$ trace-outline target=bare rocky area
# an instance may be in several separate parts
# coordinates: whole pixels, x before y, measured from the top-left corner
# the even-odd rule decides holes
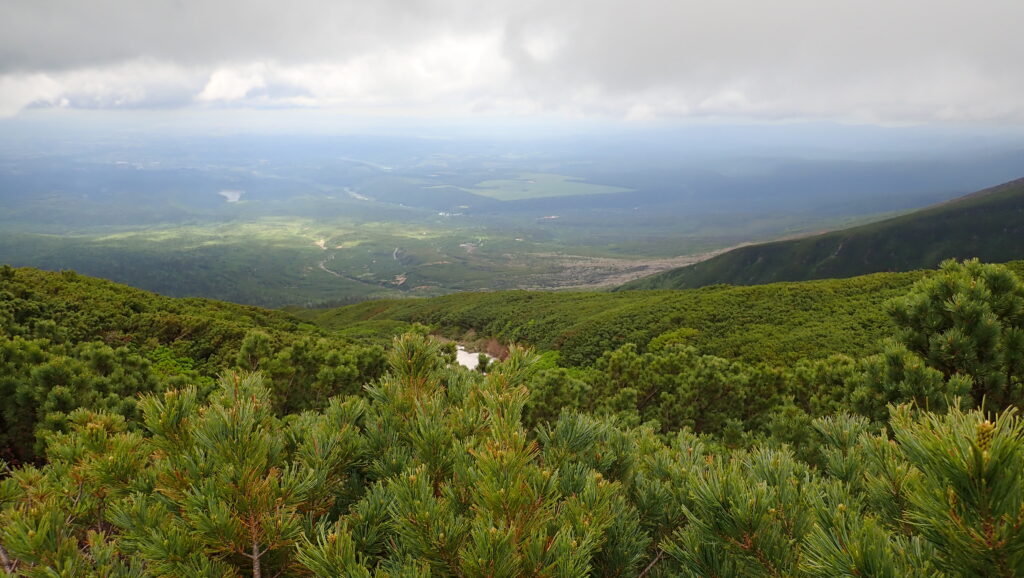
[[[525,277],[519,288],[532,290],[571,289],[597,289],[617,286],[633,280],[675,268],[689,265],[709,259],[730,250],[750,244],[745,243],[699,254],[657,259],[624,259],[554,254],[543,256],[550,258],[555,271],[551,273],[536,274]]]

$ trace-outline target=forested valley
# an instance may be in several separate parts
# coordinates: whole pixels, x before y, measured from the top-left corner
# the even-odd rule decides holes
[[[201,299],[171,299],[77,274],[2,267],[0,286],[0,569],[9,576],[1012,576],[1024,574],[1024,426],[1018,412],[1024,385],[1024,290],[1018,262],[1005,265],[947,261],[936,271],[745,288],[628,292],[586,297],[516,292],[372,303],[323,312],[273,311]],[[497,338],[508,345],[505,357],[472,371],[455,364],[455,340]]]

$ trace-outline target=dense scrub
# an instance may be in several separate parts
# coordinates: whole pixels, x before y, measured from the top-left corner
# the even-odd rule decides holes
[[[387,372],[361,389],[318,390],[310,373],[295,378],[284,401],[277,374],[292,366],[271,343],[268,329],[246,330],[230,370],[211,387],[163,382],[135,401],[135,413],[85,405],[67,411],[64,426],[40,434],[46,463],[7,469],[0,484],[0,564],[8,574],[34,576],[819,576],[1017,576],[1024,571],[1024,424],[1017,413],[1024,385],[1024,283],[1004,266],[950,262],[883,307],[892,329],[876,355],[827,357],[784,364],[727,359],[696,350],[686,330],[604,352],[591,367],[566,368],[516,347],[485,374],[452,365],[452,350],[418,330],[395,340],[387,352]]]
[[[14,463],[33,459],[42,448],[42,436],[47,432],[67,429],[70,412],[80,407],[111,412],[133,421],[138,417],[136,396],[190,383],[208,391],[220,372],[238,366],[256,369],[249,355],[259,353],[279,412],[283,413],[325,404],[328,396],[358,391],[363,383],[380,375],[384,365],[381,348],[358,346],[328,335],[283,313],[201,299],[171,299],[70,272],[56,273],[5,267],[0,268],[0,457]]]
[[[631,343],[644,353],[652,343],[685,337],[687,342],[703,353],[751,363],[792,364],[802,359],[823,359],[835,354],[862,356],[879,351],[879,341],[896,329],[883,304],[907,292],[914,283],[930,274],[927,270],[905,273],[882,273],[850,278],[742,287],[716,286],[684,291],[628,291],[619,293],[527,292],[464,293],[427,299],[381,300],[333,309],[297,311],[298,315],[326,328],[357,337],[393,335],[412,323],[431,325],[450,337],[493,336],[507,342],[527,344],[543,351],[558,351],[563,366],[587,366],[607,352]],[[1024,274],[1024,260],[1004,265],[1018,274]]]
[[[745,287],[714,286],[692,291],[665,291],[610,293],[567,293],[531,292],[465,293],[428,299],[377,301],[335,309],[303,311],[302,316],[328,328],[352,332],[365,325],[396,321],[415,322],[435,326],[457,338],[468,331],[546,350],[559,350],[564,366],[590,365],[606,352],[632,342],[643,352],[653,340],[686,334],[687,342],[705,353],[749,362],[788,363],[807,357],[823,358],[835,353],[860,356],[874,351],[880,338],[891,333],[893,327],[881,304],[904,293],[924,272],[870,275],[851,279]]]

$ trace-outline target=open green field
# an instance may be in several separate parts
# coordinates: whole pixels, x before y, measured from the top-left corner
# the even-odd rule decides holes
[[[62,157],[44,149],[34,161],[0,159],[0,264],[76,271],[172,296],[201,296],[260,306],[326,307],[379,298],[426,297],[464,291],[494,291],[510,289],[605,290],[639,278],[687,265],[732,246],[832,228],[885,211],[887,205],[850,198],[837,208],[810,189],[797,194],[781,184],[755,204],[734,202],[739,185],[700,173],[688,184],[680,176],[677,157],[655,162],[647,151],[622,164],[622,155],[568,156],[562,144],[539,149],[531,144],[515,151],[472,143],[394,141],[356,138],[340,149],[340,142],[267,142],[253,150],[250,141],[230,139],[197,149],[194,141],[110,143],[104,153],[84,144]]]
[[[411,296],[428,297],[459,291],[487,291],[532,287],[554,288],[598,284],[615,285],[623,272],[634,270],[640,263],[665,261],[619,251],[614,242],[604,246],[559,239],[540,231],[515,228],[503,230],[435,217],[416,221],[361,221],[339,217],[319,219],[289,216],[255,218],[230,222],[197,223],[136,228],[110,228],[76,233],[35,233],[7,231],[0,234],[0,263],[54,270],[71,269],[83,274],[101,277],[171,296],[201,296],[241,303],[275,307],[294,305],[309,307],[336,305],[371,299]]]
[[[8,230],[0,232],[0,263],[54,270],[69,269],[171,296],[202,296],[239,303],[273,307],[328,307],[371,299],[436,296],[461,291],[496,291],[514,289],[610,289],[636,278],[675,268],[744,239],[723,236],[708,228],[686,231],[687,222],[677,223],[684,231],[648,230],[629,238],[612,223],[605,223],[599,214],[539,222],[533,216],[495,222],[469,217],[454,217],[420,213],[393,220],[346,215],[326,201],[322,217],[296,216],[240,215],[233,220],[163,223],[151,226],[109,226],[39,232]]]

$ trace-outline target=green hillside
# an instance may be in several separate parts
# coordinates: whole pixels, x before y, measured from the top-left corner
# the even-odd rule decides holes
[[[1024,285],[1012,266],[947,262],[940,270],[755,287],[600,294],[499,293],[374,303],[305,315],[337,329],[319,329],[285,313],[194,299],[170,299],[79,275],[0,267],[0,575],[11,576],[419,577],[424,576],[800,576],[892,576],[953,578],[1024,575],[1024,421],[1017,415],[1024,389]],[[417,327],[382,347],[356,345],[342,336],[379,337],[409,326],[402,319],[435,320],[451,332],[464,323],[581,357],[578,366],[566,368],[516,346],[483,373],[454,365],[454,348]],[[881,351],[879,355],[835,355],[852,349]]]
[[[882,273],[842,279],[779,283],[747,287],[715,286],[683,291],[563,292],[525,292],[466,293],[422,299],[382,300],[331,309],[298,311],[298,315],[323,327],[356,337],[378,333],[393,334],[404,329],[403,323],[420,323],[433,326],[451,337],[467,341],[482,336],[559,351],[564,365],[584,365],[592,362],[604,352],[632,342],[642,349],[656,337],[684,336],[686,342],[709,354],[749,361],[789,362],[806,357],[823,357],[834,353],[861,355],[873,352],[879,338],[891,332],[891,324],[881,305],[906,291],[914,282],[931,273],[924,271],[903,273]],[[1024,260],[1007,264],[1012,270],[1024,273]]]
[[[137,396],[189,384],[208,392],[221,372],[238,367],[263,370],[276,409],[281,413],[321,406],[330,395],[358,390],[365,382],[378,376],[383,368],[382,349],[342,340],[283,312],[196,298],[170,298],[68,271],[60,273],[4,266],[0,267],[0,462],[17,463],[34,459],[40,453],[45,435],[68,428],[71,414],[80,407],[108,411],[130,420],[138,417]],[[304,384],[300,391],[292,386],[298,381]]]
[[[316,327],[286,313],[201,299],[171,299],[88,277],[0,267],[0,574],[7,576],[283,576],[528,576],[903,576],[918,577],[1017,576],[1024,572],[1024,421],[1015,414],[1024,386],[1024,287],[1021,260],[1011,266],[949,261],[938,271],[759,286],[614,293],[482,293],[403,301],[380,301],[301,315],[326,327]],[[456,337],[491,334],[559,350],[568,368],[516,346],[483,373],[456,366],[453,348],[410,322],[427,321]],[[349,337],[372,341],[411,328],[385,347],[356,344]]]
[[[424,299],[383,300],[332,309],[300,311],[299,315],[325,327],[359,335],[373,330],[402,331],[401,322],[430,324],[453,338],[470,341],[477,335],[526,344],[542,350],[558,350],[565,365],[586,365],[606,352],[631,342],[643,349],[654,338],[675,332],[700,350],[710,354],[747,360],[790,361],[809,356],[825,356],[832,353],[861,355],[873,350],[879,337],[892,330],[880,304],[906,291],[924,272],[898,274],[877,274],[850,279],[778,284],[754,287],[706,287],[699,290],[607,293],[585,292],[524,292],[467,293]]]
[[[935,206],[883,221],[805,238],[742,247],[697,264],[672,270],[625,284],[619,289],[674,289],[693,288],[720,283],[751,285],[775,282],[848,277],[876,272],[899,271],[933,268],[946,258],[978,258],[984,261],[1003,262],[1024,257],[1024,179],[1019,179]]]

